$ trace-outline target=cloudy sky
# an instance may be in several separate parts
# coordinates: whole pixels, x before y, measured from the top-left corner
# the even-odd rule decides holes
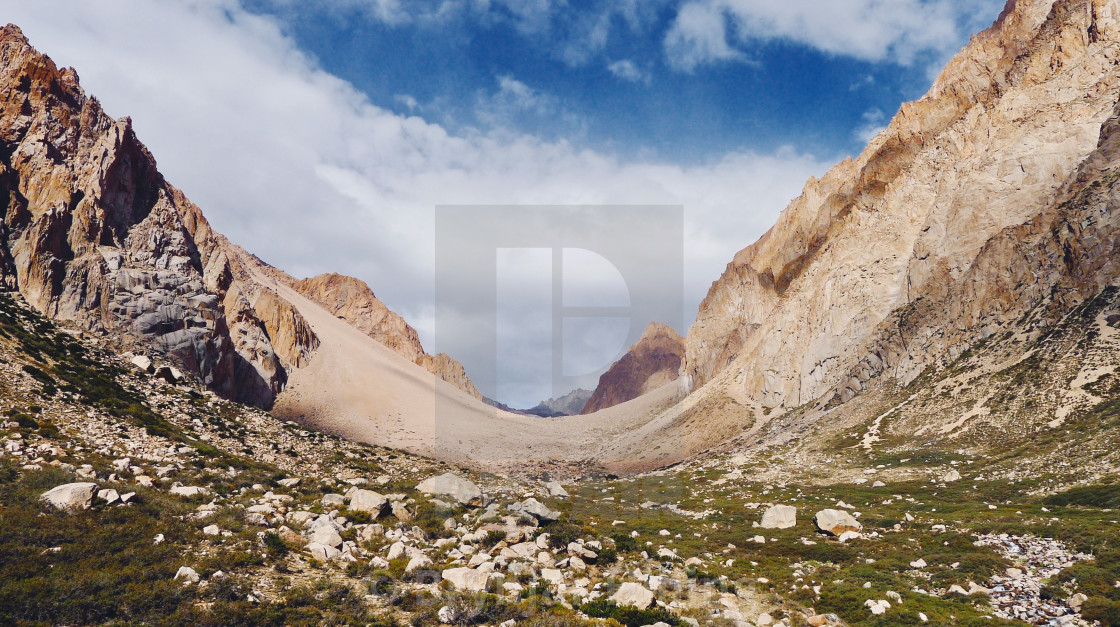
[[[76,67],[84,86],[115,116],[129,115],[170,181],[185,190],[218,229],[265,260],[299,277],[333,270],[361,277],[390,306],[417,327],[428,350],[440,350],[435,303],[435,206],[481,204],[658,204],[684,207],[684,280],[681,316],[668,322],[685,332],[702,297],[735,252],[758,238],[810,176],[859,151],[905,101],[920,98],[946,60],[998,15],[1003,0],[503,0],[0,0],[0,20],[19,24],[34,45],[61,64]],[[517,324],[539,312],[551,276],[548,258],[505,251],[498,271],[501,325],[498,372],[486,393],[518,407],[555,394],[548,324]],[[588,386],[641,328],[604,340],[609,324],[588,333],[564,359],[580,366]],[[619,282],[607,272],[588,271],[587,290],[612,303]],[[455,354],[468,368],[489,362],[481,355]]]

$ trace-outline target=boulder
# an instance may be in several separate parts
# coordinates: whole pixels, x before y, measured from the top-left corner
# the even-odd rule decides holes
[[[862,525],[850,514],[843,511],[831,509],[826,509],[818,512],[814,518],[814,523],[821,531],[837,536],[849,531],[858,532],[862,529]]]
[[[560,516],[560,512],[552,510],[545,505],[534,498],[528,498],[521,502],[521,506],[520,511],[530,515],[542,522],[550,522],[558,520]]]
[[[152,368],[153,364],[152,360],[148,357],[143,355],[136,355],[131,360],[131,364],[142,372],[150,372]]]
[[[545,484],[546,489],[548,489],[550,496],[558,498],[565,498],[569,497],[569,493],[565,489],[558,481],[552,481]]]
[[[196,583],[200,580],[200,576],[192,567],[184,566],[179,568],[174,577],[174,580],[184,579],[191,583]]]
[[[420,492],[430,495],[436,495],[450,497],[460,504],[479,507],[487,505],[487,499],[478,486],[469,480],[452,473],[445,474],[429,478],[420,483],[416,488]]]
[[[324,508],[335,507],[341,506],[345,504],[345,499],[342,494],[328,493],[323,496],[320,501]]]
[[[334,529],[329,527],[322,527],[315,530],[310,537],[310,542],[336,548],[342,545],[343,540],[339,533]]]
[[[489,577],[487,573],[464,567],[448,569],[442,571],[442,578],[450,582],[458,590],[473,592],[484,591]]]
[[[407,564],[405,570],[407,574],[419,569],[428,567],[432,565],[433,561],[426,556],[422,555],[411,558]]]
[[[353,511],[358,511],[370,513],[372,519],[377,519],[385,510],[389,503],[388,499],[384,496],[374,491],[355,488],[351,491],[349,509]]]
[[[795,507],[786,505],[775,505],[767,510],[764,514],[761,523],[761,527],[765,529],[785,529],[794,527],[796,524],[796,516],[797,510]]]
[[[642,610],[646,609],[653,604],[655,598],[654,593],[640,584],[632,582],[626,582],[621,585],[614,595],[610,597],[610,600],[621,606],[632,606]]]
[[[205,495],[211,493],[206,487],[193,486],[175,486],[170,489],[170,493],[180,496],[187,497],[192,497],[200,495]]]
[[[60,510],[71,511],[82,509],[88,509],[92,504],[94,498],[98,491],[97,483],[79,482],[60,485],[40,495],[41,500]]]

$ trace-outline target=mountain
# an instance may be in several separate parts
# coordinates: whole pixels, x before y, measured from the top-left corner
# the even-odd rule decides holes
[[[591,391],[578,388],[560,397],[542,401],[536,406],[525,411],[525,413],[546,417],[570,416],[580,414],[592,395]]]
[[[366,283],[355,278],[334,273],[330,273],[290,283],[294,289],[330,312],[417,365],[481,400],[481,395],[470,380],[461,364],[445,354],[429,355],[424,351],[417,333],[402,317],[388,309],[375,295]]]
[[[300,312],[277,290],[279,285],[298,285],[328,303],[334,285],[357,285],[356,293],[369,292],[367,300],[344,312],[352,321],[430,371],[477,395],[460,364],[445,356],[426,356],[410,327],[384,307],[361,282],[336,276],[300,282],[245,252],[212,229],[199,208],[162,177],[151,154],[137,138],[129,118],[111,119],[96,99],[85,94],[73,69],[59,67],[32,48],[17,26],[0,28],[0,210],[5,218],[0,233],[0,284],[19,293],[33,306],[53,319],[74,323],[94,333],[111,336],[121,349],[167,356],[223,397],[270,408],[295,369],[308,365],[320,342]]]
[[[882,379],[906,384],[1033,311],[1045,311],[1044,320],[1054,321],[1117,279],[1107,211],[1074,215],[1090,197],[1111,188],[1113,125],[1118,96],[1118,25],[1114,2],[1010,1],[994,26],[978,35],[948,64],[925,97],[905,106],[857,159],[844,161],[805,188],[761,239],[738,253],[710,289],[689,332],[682,371],[687,388],[708,395],[737,397],[754,412],[778,413],[816,400],[846,402]]]
[[[600,377],[599,384],[580,413],[590,413],[626,402],[677,379],[684,352],[684,340],[669,326],[655,322],[649,324],[638,341]]]

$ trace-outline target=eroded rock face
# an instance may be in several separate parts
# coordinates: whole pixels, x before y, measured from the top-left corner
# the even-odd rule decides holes
[[[620,360],[616,362],[600,378],[598,386],[582,410],[584,414],[614,406],[633,399],[677,379],[685,349],[684,339],[669,326],[655,322],[647,326],[641,337]]]
[[[819,180],[812,179],[761,240],[738,253],[708,294],[688,335],[682,373],[686,389],[728,394],[761,408],[788,408],[833,396],[843,402],[862,392],[875,379],[883,375],[908,383],[935,361],[956,355],[971,343],[1044,302],[1060,315],[1117,277],[1108,193],[1116,181],[1105,172],[1114,161],[1110,126],[1120,91],[1120,10],[1114,1],[1022,0],[1009,3],[994,27],[976,36],[944,70],[924,99],[906,105],[858,158],[841,163]]]
[[[286,381],[286,369],[300,365],[317,344],[307,325],[291,306],[253,283],[249,267],[262,264],[212,230],[199,209],[159,174],[153,157],[135,135],[129,118],[114,120],[105,114],[97,100],[84,94],[74,70],[57,68],[51,60],[33,49],[15,25],[0,29],[0,214],[0,285],[17,290],[34,307],[53,318],[71,321],[97,333],[113,336],[123,345],[140,344],[177,363],[225,397],[268,408]]]
[[[329,273],[289,283],[295,290],[403,357],[480,400],[482,396],[468,377],[462,364],[445,354],[429,355],[424,351],[416,331],[400,316],[392,311],[376,297],[371,288],[364,282],[355,278],[335,273]]]

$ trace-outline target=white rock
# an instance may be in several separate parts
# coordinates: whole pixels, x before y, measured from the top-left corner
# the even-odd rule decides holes
[[[335,529],[328,527],[320,527],[313,532],[310,539],[311,542],[336,548],[342,545],[343,541],[342,537]]]
[[[420,555],[422,556],[413,557],[406,566],[405,572],[412,572],[416,570],[430,566],[433,564],[432,560],[426,556]]]
[[[200,580],[200,576],[192,567],[184,566],[179,568],[174,577],[174,580],[184,579],[191,583],[196,583]]]
[[[205,535],[211,536],[215,536],[219,535],[221,531],[219,525],[213,524],[203,528],[202,531]]]
[[[40,495],[41,500],[60,510],[71,511],[90,508],[98,489],[97,483],[79,482],[60,485]]]
[[[464,567],[445,569],[442,573],[443,579],[451,582],[456,589],[473,592],[477,592],[485,590],[489,575],[483,572],[469,568]]]
[[[850,514],[843,511],[832,509],[826,509],[818,512],[814,518],[814,522],[820,530],[835,536],[837,536],[847,531],[861,531],[862,525]]]
[[[370,513],[372,518],[376,520],[384,511],[389,504],[388,498],[372,490],[359,489],[355,488],[350,493],[350,499],[349,510],[365,512]]]
[[[209,494],[210,492],[207,488],[198,486],[175,486],[169,489],[171,494],[186,497],[191,497]]]
[[[552,481],[545,484],[546,489],[548,489],[550,496],[558,498],[565,498],[569,497],[569,494],[559,482]]]
[[[152,360],[146,356],[141,355],[137,355],[130,360],[132,365],[143,372],[150,372],[152,368]]]
[[[452,473],[445,474],[429,478],[417,485],[416,490],[426,494],[451,497],[461,504],[473,506],[486,506],[486,499],[479,487],[469,480]]]
[[[761,527],[765,529],[786,529],[796,526],[796,516],[797,510],[795,507],[786,505],[775,505],[767,510],[764,514],[761,523]]]
[[[609,598],[617,604],[633,606],[639,609],[647,609],[653,602],[655,597],[654,593],[640,584],[632,582],[627,582],[622,584],[615,594]]]

